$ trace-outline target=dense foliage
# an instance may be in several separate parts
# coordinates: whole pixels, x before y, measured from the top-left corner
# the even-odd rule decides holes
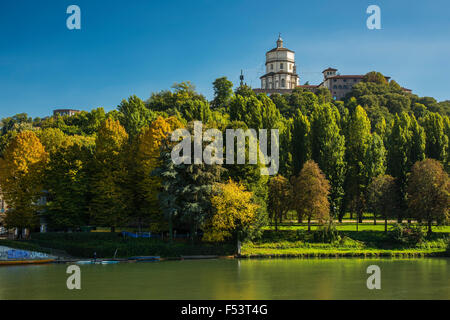
[[[296,211],[299,222],[304,218],[321,222],[341,219],[348,211],[361,222],[367,210],[384,219],[392,218],[422,221],[441,224],[448,222],[448,191],[450,115],[450,101],[439,102],[429,97],[417,97],[375,71],[356,84],[344,101],[334,101],[328,90],[321,88],[314,93],[298,87],[288,94],[258,95],[245,84],[232,91],[232,83],[224,77],[214,81],[214,99],[210,102],[188,82],[175,84],[172,89],[153,94],[146,102],[135,96],[120,102],[116,110],[107,113],[101,108],[81,112],[71,116],[57,116],[31,119],[25,113],[2,119],[0,126],[0,188],[9,207],[6,222],[9,227],[34,228],[39,218],[46,219],[51,230],[77,230],[88,225],[115,228],[129,226],[145,229],[155,233],[168,232],[171,239],[174,232],[186,233],[193,242],[204,233],[204,240],[217,241],[233,238],[255,236],[268,221],[280,223],[290,210]],[[172,130],[182,128],[191,135],[194,120],[202,121],[204,130],[215,128],[221,131],[228,129],[278,129],[280,163],[278,175],[270,178],[261,174],[262,158],[256,163],[237,164],[219,163],[212,165],[192,163],[174,164],[170,157],[175,144],[170,138]],[[247,144],[244,155],[234,152],[235,160],[243,156],[248,160],[250,148]],[[222,147],[225,153],[230,147],[225,139]]]

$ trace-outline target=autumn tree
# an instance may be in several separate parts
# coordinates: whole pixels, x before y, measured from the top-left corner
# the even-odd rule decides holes
[[[176,129],[182,127],[182,124],[174,117],[165,118],[159,117],[148,126],[143,128],[137,140],[137,149],[135,167],[133,171],[135,174],[133,181],[136,188],[135,211],[133,215],[138,220],[139,226],[143,221],[150,223],[152,231],[159,231],[162,225],[162,219],[159,207],[158,196],[161,186],[161,177],[156,175],[152,174],[154,170],[162,165],[160,154],[163,143],[168,139],[171,132]]]
[[[93,197],[91,205],[91,213],[92,221],[98,225],[111,227],[111,231],[114,232],[116,227],[124,224],[127,220],[129,214],[127,207],[129,199],[129,191],[126,187],[127,172],[125,147],[128,142],[128,135],[125,130],[120,124],[118,120],[107,119],[101,126],[96,139],[96,145],[93,164],[95,168],[95,173],[92,178],[92,189]]]
[[[293,186],[294,192],[294,207],[297,213],[307,218],[308,222],[308,231],[311,231],[311,219],[317,219],[321,224],[330,219],[330,211],[328,197],[330,190],[330,185],[324,174],[322,172],[317,164],[312,160],[308,160],[304,165],[298,176],[294,180]]]
[[[34,227],[38,222],[36,213],[39,208],[37,201],[42,196],[43,186],[43,172],[48,160],[48,154],[36,135],[30,131],[23,131],[15,136],[10,142],[6,148],[3,158],[0,158],[0,184],[3,194],[4,199],[12,209],[8,211],[5,222],[10,227],[15,227],[19,229],[19,238],[22,233],[22,229]]]
[[[47,192],[47,201],[45,210],[45,214],[50,228],[58,230],[75,230],[83,226],[88,225],[89,221],[90,190],[91,183],[90,179],[93,173],[92,162],[93,151],[95,147],[95,139],[92,137],[76,136],[65,136],[65,141],[60,144],[58,148],[51,152],[50,156],[50,160],[45,171],[45,178],[44,187]]]
[[[387,222],[388,218],[396,217],[396,212],[399,208],[398,209],[399,201],[399,194],[398,187],[395,182],[395,178],[391,176],[387,175],[381,175],[373,179],[367,189],[367,198],[368,208],[373,212],[374,218],[374,224],[376,224],[376,220],[378,217],[385,220],[385,232],[387,232]]]
[[[246,190],[244,186],[230,180],[226,183],[219,183],[215,185],[214,190],[215,194],[211,197],[211,202],[213,209],[212,215],[208,220],[204,226],[205,232],[203,238],[206,241],[223,241],[232,237],[237,238],[238,242],[243,239],[243,236],[248,232],[256,218],[256,213],[259,206],[252,201],[252,193]]]
[[[448,175],[444,170],[441,163],[434,159],[427,159],[415,163],[409,176],[407,189],[408,193],[408,206],[413,216],[420,220],[426,221],[428,226],[428,233],[432,234],[432,225],[435,220],[437,224],[441,224],[449,219],[450,189],[450,183]]]
[[[292,202],[292,188],[290,183],[284,176],[279,175],[274,177],[269,180],[268,199],[268,204],[269,218],[274,222],[275,226],[275,230],[277,231],[278,222],[281,222],[283,218],[291,208]]]

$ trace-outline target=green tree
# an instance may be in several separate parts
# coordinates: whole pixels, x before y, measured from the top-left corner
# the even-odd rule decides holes
[[[343,186],[344,184],[346,163],[345,162],[345,138],[340,129],[336,118],[339,113],[335,107],[328,104],[317,107],[311,116],[312,120],[311,129],[311,157],[319,166],[324,173],[331,185],[330,201],[333,217],[341,208],[344,192]]]
[[[90,180],[92,173],[91,168],[93,152],[95,146],[94,138],[90,137],[76,136],[65,136],[65,142],[60,144],[50,155],[50,160],[45,171],[45,176],[44,187],[47,192],[47,201],[45,209],[45,214],[48,224],[51,229],[60,230],[76,229],[89,223],[90,187]]]
[[[268,204],[269,218],[274,222],[276,232],[278,226],[278,222],[282,223],[282,218],[286,215],[291,208],[292,204],[292,197],[293,197],[291,184],[285,177],[278,175],[269,180]]]
[[[96,145],[93,164],[95,169],[95,173],[92,178],[92,190],[93,196],[91,206],[91,218],[94,223],[103,226],[111,227],[111,231],[114,232],[116,227],[122,226],[128,221],[129,215],[127,211],[128,204],[130,197],[130,190],[126,189],[128,172],[126,162],[126,146],[128,142],[128,135],[125,130],[117,120],[107,119],[101,126],[96,139]]]
[[[443,223],[449,219],[450,190],[450,183],[448,175],[443,169],[442,164],[436,160],[432,159],[424,159],[426,160],[416,162],[413,167],[410,175],[408,179],[408,207],[417,219],[426,221],[428,225],[428,233],[432,234],[432,224],[434,220],[438,225]]]
[[[388,219],[396,216],[396,211],[398,210],[399,198],[398,186],[396,185],[395,180],[392,176],[386,175],[381,175],[373,179],[367,189],[367,198],[368,208],[373,212],[374,218],[374,224],[376,224],[376,219],[381,218],[385,220],[385,231],[387,234],[387,221]]]
[[[232,91],[233,83],[226,78],[228,77],[220,77],[222,78],[218,78],[213,82],[214,92],[214,98],[212,102],[212,105],[213,109],[218,109],[227,107],[233,95],[233,89]]]
[[[121,103],[116,109],[121,113],[119,119],[121,124],[125,129],[128,134],[131,141],[137,137],[141,129],[149,123],[153,117],[151,110],[147,109],[143,101],[135,95],[128,97],[128,100],[123,99]]]
[[[432,113],[430,112],[422,119],[421,124],[425,131],[426,140],[426,144],[425,151],[427,157],[435,159],[439,161],[444,164],[447,158],[449,139],[447,135],[445,134],[444,121],[443,117],[437,113]]]

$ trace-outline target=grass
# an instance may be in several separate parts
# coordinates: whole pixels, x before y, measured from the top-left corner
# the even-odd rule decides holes
[[[366,221],[366,222],[358,224],[358,231],[377,231],[384,232],[384,227],[385,229],[384,223],[378,223],[375,225],[371,222]],[[278,230],[307,230],[307,223],[300,224],[296,223],[289,224],[291,223],[285,223],[278,226]],[[356,223],[350,223],[344,222],[341,224],[336,224],[336,229],[339,231],[356,231]],[[433,232],[438,233],[450,233],[450,226],[433,226],[432,228]],[[274,226],[265,226],[263,230],[274,230]],[[318,225],[311,225],[311,231],[317,230]],[[388,224],[388,232],[390,228],[392,228],[393,224]]]
[[[396,257],[449,256],[450,227],[433,227],[433,234],[420,243],[414,244],[399,243],[392,238],[392,232],[384,233],[384,225],[374,225],[369,223],[359,224],[358,232],[354,223],[345,223],[336,225],[339,232],[339,239],[329,243],[315,243],[313,235],[318,226],[312,226],[312,232],[308,234],[306,225],[281,225],[276,233],[273,227],[265,227],[264,233],[261,239],[243,244],[241,252],[242,257],[353,257],[357,256],[370,257],[377,257],[381,256]],[[391,224],[388,229],[392,228]]]

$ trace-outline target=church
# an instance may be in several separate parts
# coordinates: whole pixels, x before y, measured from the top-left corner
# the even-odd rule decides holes
[[[261,88],[253,89],[256,93],[272,94],[275,93],[284,94],[291,93],[293,89],[299,87],[313,92],[319,88],[324,87],[328,89],[335,100],[342,100],[352,89],[354,85],[364,80],[364,75],[343,75],[339,74],[337,69],[330,67],[322,71],[323,77],[323,81],[317,85],[300,85],[300,78],[297,72],[295,61],[295,52],[285,47],[280,34],[276,42],[276,47],[266,52],[265,74],[260,77],[261,83]],[[407,92],[412,92],[409,89],[401,88]],[[386,80],[389,81],[390,77],[386,77]]]

